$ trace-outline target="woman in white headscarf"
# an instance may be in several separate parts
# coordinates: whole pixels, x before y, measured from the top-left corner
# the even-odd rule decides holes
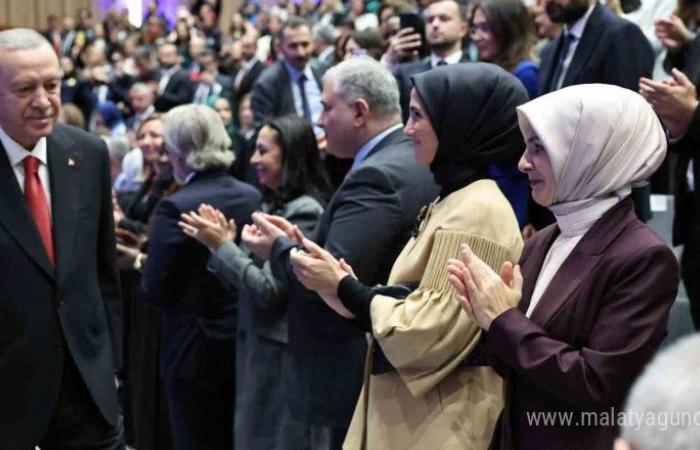
[[[494,434],[491,449],[611,449],[617,430],[624,398],[633,381],[665,337],[668,313],[677,293],[678,269],[672,250],[651,229],[635,217],[630,196],[631,186],[648,178],[662,162],[666,151],[666,138],[659,120],[644,99],[634,92],[609,85],[580,85],[559,90],[518,107],[518,120],[528,146],[518,166],[529,176],[534,200],[552,210],[557,221],[527,241],[518,267],[505,263],[498,275],[486,265],[465,245],[460,260],[449,261],[450,280],[459,293],[462,307],[484,329],[481,345],[508,383],[507,402]]]

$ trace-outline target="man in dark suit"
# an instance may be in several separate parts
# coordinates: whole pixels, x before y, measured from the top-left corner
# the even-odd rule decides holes
[[[431,52],[430,56],[420,61],[398,64],[394,71],[399,88],[403,122],[407,121],[409,109],[410,92],[413,86],[411,77],[438,66],[469,61],[468,54],[463,51],[463,43],[468,30],[468,12],[466,4],[453,0],[440,0],[429,4],[425,11],[426,27],[426,39]],[[396,53],[398,57],[399,51],[390,48],[387,57],[391,59],[390,55]],[[413,41],[417,43],[416,48],[420,45],[420,41]],[[402,52],[412,50],[410,47]],[[410,39],[410,34],[404,37]]]
[[[73,448],[122,449],[122,427],[115,385],[115,370],[119,361],[116,312],[119,302],[108,152],[103,141],[72,127],[54,125],[60,110],[60,76],[58,60],[50,44],[37,32],[26,29],[15,29],[0,33],[0,143],[0,265],[5,268],[0,277],[0,448],[9,450],[34,448],[38,444],[44,449]]]
[[[354,159],[351,171],[326,208],[311,239],[339,258],[343,258],[355,268],[358,278],[368,286],[386,282],[392,265],[415,225],[419,208],[436,198],[437,189],[427,169],[416,165],[411,142],[402,134],[397,86],[391,73],[371,58],[357,58],[343,62],[329,71],[324,80],[323,98],[324,110],[319,120],[328,140],[328,151],[337,157]],[[270,257],[273,275],[289,284],[289,343],[292,356],[290,375],[286,380],[291,401],[290,408],[312,438],[306,447],[313,449],[339,449],[345,436],[361,387],[366,345],[365,337],[355,325],[339,316],[326,306],[316,293],[306,290],[294,277],[289,261],[289,253],[298,243],[286,237],[282,228],[291,234],[291,225],[280,219],[255,214],[253,219],[264,233],[260,236],[244,236],[245,241],[259,256]],[[347,86],[344,91],[337,90],[337,86]]]
[[[678,155],[674,179],[675,213],[673,228],[673,245],[684,245],[681,257],[681,274],[689,300],[691,315],[696,330],[700,330],[700,283],[697,276],[700,265],[700,195],[695,193],[696,187],[700,181],[700,110],[696,86],[700,85],[700,36],[670,51],[666,61],[667,65],[682,68],[672,70],[673,78],[660,83],[644,78],[640,80],[640,93],[649,101],[667,129],[670,140],[669,149]]]
[[[552,22],[565,24],[563,30],[559,37],[546,46],[542,53],[540,87],[540,95],[568,86],[580,84],[593,83],[611,84],[637,91],[638,81],[641,77],[651,77],[654,64],[654,53],[648,40],[637,25],[612,13],[596,0],[547,0],[545,9]],[[635,209],[640,219],[647,220],[651,218],[649,198],[651,190],[649,184],[633,189],[632,195],[635,202]],[[551,216],[543,212],[548,217],[538,217],[533,219],[541,227],[554,221]]]
[[[238,113],[238,106],[242,98],[251,91],[252,87],[267,66],[256,57],[257,47],[257,34],[251,31],[240,38],[241,52],[242,59],[241,66],[233,76],[233,83],[235,116],[237,119]]]
[[[255,124],[256,128],[260,128],[265,120],[285,114],[296,113],[313,125],[321,114],[321,80],[325,68],[310,59],[311,55],[311,34],[309,25],[304,19],[297,17],[291,17],[283,25],[278,34],[278,49],[283,58],[263,72],[253,86],[251,98]]]
[[[166,112],[176,106],[189,103],[193,100],[194,94],[194,84],[191,82],[188,71],[180,67],[180,58],[175,45],[167,43],[158,47],[157,54],[160,69],[157,75],[157,83],[158,87],[155,105],[156,111],[161,112]]]
[[[163,330],[161,352],[161,371],[165,384],[173,442],[177,450],[230,450],[232,446],[233,417],[235,394],[234,390],[236,305],[235,299],[206,268],[209,255],[208,249],[181,232],[178,224],[181,214],[195,210],[204,202],[221,210],[227,217],[235,220],[239,227],[249,223],[251,215],[260,205],[261,195],[252,186],[234,179],[227,171],[234,156],[227,150],[230,140],[217,113],[209,107],[194,104],[177,107],[164,116],[165,135],[175,178],[184,187],[160,201],[152,221],[147,261],[144,268],[142,281],[143,299],[163,311]]]

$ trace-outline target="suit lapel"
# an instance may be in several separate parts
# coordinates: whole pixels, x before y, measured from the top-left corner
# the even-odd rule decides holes
[[[603,6],[598,3],[596,3],[582,34],[581,39],[576,48],[575,53],[562,83],[562,87],[578,84],[574,81],[593,53],[604,31],[603,17],[604,13]]]
[[[280,82],[280,113],[283,114],[296,112],[292,90],[292,82],[286,69],[283,61],[279,61],[277,68],[280,74],[279,78]]]
[[[55,133],[48,137],[47,145],[50,177],[54,243],[56,250],[56,269],[57,277],[60,281],[62,274],[70,265],[80,204],[80,166],[83,153],[70,141],[63,139],[61,134]]]
[[[556,69],[556,64],[557,58],[561,50],[563,43],[563,33],[560,33],[559,37],[543,52],[541,64],[542,73],[542,77],[539,89],[541,95],[542,94],[550,92],[549,87],[551,86],[552,78]]]
[[[605,250],[617,237],[629,223],[636,219],[631,198],[627,198],[611,208],[599,219],[592,226],[581,239],[556,273],[542,295],[542,299],[533,310],[531,318],[534,322],[545,328],[560,309],[571,297],[583,280],[587,278],[602,256]]]
[[[521,272],[525,274],[522,291],[522,296],[518,307],[524,314],[529,306],[536,282],[548,251],[559,232],[557,226],[553,225],[541,231],[542,235],[537,244],[532,250],[525,263],[521,268]]]
[[[26,253],[50,278],[54,278],[53,268],[50,262],[37,228],[13,170],[3,145],[0,142],[0,223]]]

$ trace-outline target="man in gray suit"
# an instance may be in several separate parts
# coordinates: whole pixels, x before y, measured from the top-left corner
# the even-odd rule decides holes
[[[322,97],[323,111],[317,123],[326,133],[329,152],[338,157],[354,159],[353,164],[345,180],[327,206],[311,238],[338,258],[343,258],[354,267],[359,280],[368,285],[385,284],[392,265],[415,225],[420,207],[435,199],[437,189],[428,170],[416,164],[411,143],[403,134],[397,84],[391,73],[371,58],[356,58],[344,62],[329,70],[325,77]],[[273,275],[289,284],[289,341],[292,359],[286,380],[291,403],[290,407],[307,431],[307,449],[339,449],[346,433],[361,387],[366,344],[363,334],[352,322],[342,318],[329,309],[315,293],[307,290],[297,282],[289,263],[289,251],[298,245],[291,225],[280,217],[254,214],[257,231],[244,234],[244,241],[261,257],[270,258]]]

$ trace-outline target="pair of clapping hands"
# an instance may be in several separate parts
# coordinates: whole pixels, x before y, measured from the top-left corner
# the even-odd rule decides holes
[[[197,210],[181,214],[181,219],[178,224],[184,233],[206,246],[214,253],[225,242],[235,240],[238,231],[236,222],[232,219],[227,219],[221,211],[208,204],[201,204]],[[298,227],[281,217],[257,212],[252,215],[253,224],[244,226],[241,231],[241,240],[255,255],[264,260],[269,259],[270,251],[275,240],[281,236],[286,236],[300,243],[305,238]]]
[[[271,248],[277,238],[285,236],[305,247],[301,249],[291,249],[290,258],[295,275],[306,288],[316,291],[330,307],[343,317],[350,318],[354,317],[342,304],[337,296],[337,288],[341,279],[348,275],[354,276],[352,268],[343,260],[338,261],[327,251],[303,235],[300,229],[282,217],[257,212],[252,215],[253,225],[245,225],[241,231],[241,241],[257,256],[262,259],[269,259]],[[237,227],[234,219],[227,219],[222,212],[207,204],[201,204],[197,211],[182,214],[178,224],[184,233],[206,246],[214,253],[223,243],[236,239]]]
[[[356,278],[352,268],[344,259],[337,259],[324,249],[303,235],[300,229],[282,217],[255,212],[252,217],[253,224],[244,226],[240,236],[242,240],[259,258],[268,259],[272,245],[278,237],[285,236],[302,245],[303,249],[291,249],[290,260],[296,277],[306,288],[317,292],[327,305],[341,316],[351,319],[355,316],[342,304],[337,294],[339,283],[348,275]],[[523,280],[519,266],[506,261],[498,274],[472,252],[468,245],[464,244],[459,259],[449,259],[447,267],[449,280],[458,293],[458,298],[464,310],[482,329],[488,330],[493,320],[507,310],[515,307],[520,300]],[[237,234],[235,221],[226,219],[223,212],[203,203],[196,211],[182,214],[179,224],[183,232],[214,251],[224,242],[233,240]]]

